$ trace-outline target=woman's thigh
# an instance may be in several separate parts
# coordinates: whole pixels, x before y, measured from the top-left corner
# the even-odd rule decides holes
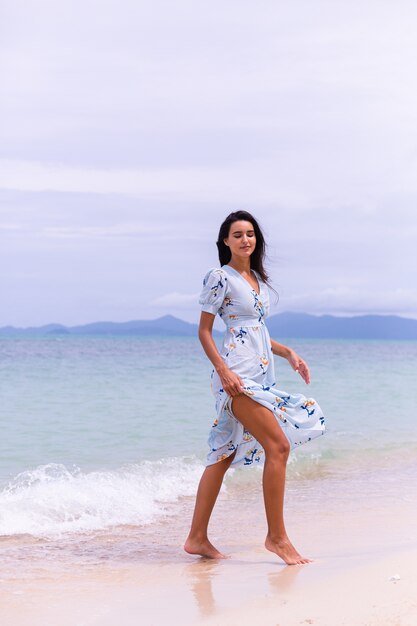
[[[259,442],[265,450],[272,447],[278,447],[283,451],[288,451],[290,447],[288,440],[277,420],[276,416],[267,408],[242,393],[232,398],[231,403],[232,412],[242,424]]]

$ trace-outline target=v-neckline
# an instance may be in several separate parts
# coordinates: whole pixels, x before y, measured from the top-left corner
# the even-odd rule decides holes
[[[259,292],[256,291],[246,278],[243,277],[236,269],[231,266],[225,263],[225,267],[227,267],[235,272],[251,289],[251,290],[255,292],[257,296],[261,296],[261,286],[260,281],[256,272],[252,268],[251,270],[254,274],[258,284]]]

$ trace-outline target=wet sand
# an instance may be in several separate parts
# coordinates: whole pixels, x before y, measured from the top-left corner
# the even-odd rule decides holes
[[[377,489],[371,473],[351,475],[350,482],[323,475],[316,481],[289,481],[286,494],[286,521],[291,539],[302,554],[314,559],[314,563],[289,567],[263,547],[265,524],[259,474],[249,483],[236,477],[226,482],[226,489],[220,494],[211,525],[211,539],[218,548],[231,555],[229,559],[214,561],[186,554],[182,548],[188,529],[194,503],[192,498],[182,498],[163,521],[146,527],[118,526],[101,532],[69,535],[51,539],[26,536],[1,538],[0,549],[2,560],[0,621],[3,626],[97,626],[170,625],[233,626],[244,623],[260,623],[266,626],[285,626],[315,624],[319,626],[415,626],[417,622],[417,597],[415,591],[417,572],[417,501],[410,464],[401,475],[400,469]]]
[[[291,626],[301,624],[365,626],[414,626],[417,622],[417,601],[415,590],[417,550],[401,550],[385,556],[375,554],[343,556],[336,554],[319,557],[312,565],[286,566],[276,561],[273,555],[253,549],[234,553],[232,559],[217,561],[179,557],[175,563],[146,563],[90,568],[50,577],[40,570],[31,580],[17,581],[3,588],[0,615],[3,626],[53,625],[58,626],[105,626],[146,624],[158,626],[165,624],[182,625],[231,625],[256,622],[268,625]]]

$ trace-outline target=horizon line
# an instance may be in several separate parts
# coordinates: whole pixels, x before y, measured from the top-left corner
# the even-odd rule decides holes
[[[10,323],[0,326],[0,330],[7,328],[23,329],[32,328],[41,328],[47,326],[60,326],[69,328],[79,326],[86,326],[92,324],[125,324],[139,322],[148,322],[157,321],[169,317],[184,323],[192,325],[198,323],[186,320],[169,313],[155,318],[138,318],[121,321],[107,320],[103,319],[88,322],[72,323],[52,322],[29,324],[25,326],[16,326]],[[360,313],[346,314],[324,313],[307,313],[303,311],[281,311],[268,316],[266,319],[285,314],[298,315],[305,315],[318,318],[323,317],[344,318],[350,319],[360,317],[394,317],[405,320],[417,321],[417,317],[407,317],[401,314],[395,313]]]

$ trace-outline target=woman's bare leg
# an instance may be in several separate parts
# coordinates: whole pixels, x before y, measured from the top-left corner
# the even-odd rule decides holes
[[[184,546],[184,550],[191,554],[196,554],[212,558],[227,558],[225,555],[218,551],[210,542],[208,538],[208,525],[211,514],[222,484],[224,476],[232,461],[236,453],[234,451],[229,457],[212,465],[206,467],[201,478],[197,492],[194,512],[190,532]]]
[[[268,532],[265,542],[265,547],[279,556],[288,564],[303,564],[312,560],[301,556],[289,540],[285,527],[283,512],[286,466],[290,448],[288,440],[272,412],[243,393],[234,397],[232,401],[232,410],[235,416],[243,425],[259,442],[265,452],[265,462],[263,476],[263,491],[268,528]]]

